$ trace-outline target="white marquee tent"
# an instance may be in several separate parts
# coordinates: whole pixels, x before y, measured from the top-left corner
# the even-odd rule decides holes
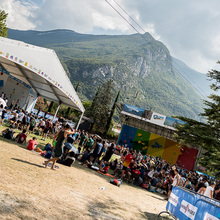
[[[31,87],[37,95],[70,107],[75,109],[84,113],[85,110],[67,75],[56,54],[53,50],[39,47],[22,42],[6,38],[0,37],[0,67],[6,70],[11,75],[22,81]]]

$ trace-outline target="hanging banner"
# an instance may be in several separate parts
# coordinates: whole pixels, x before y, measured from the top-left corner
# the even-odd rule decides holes
[[[165,116],[161,114],[159,114],[155,112],[154,111],[151,117],[150,121],[155,124],[162,125],[164,124],[166,116]]]

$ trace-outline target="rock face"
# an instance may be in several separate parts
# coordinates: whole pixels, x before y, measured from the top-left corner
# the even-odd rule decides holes
[[[87,35],[77,33],[65,30],[57,30],[48,32],[26,31],[8,30],[8,38],[20,40],[40,46],[48,47],[54,49],[58,55],[74,86],[80,81],[79,94],[83,100],[90,100],[93,98],[98,86],[108,79],[113,79],[116,93],[121,88],[121,101],[130,104],[134,103],[134,97],[137,91],[138,95],[135,104],[146,109],[150,108],[156,112],[167,115],[180,115],[196,119],[199,119],[198,115],[202,110],[202,101],[200,96],[188,82],[183,79],[173,66],[174,61],[165,45],[158,41],[154,40],[150,33],[145,33],[142,38],[138,34],[117,36]],[[196,78],[205,77],[197,72]]]

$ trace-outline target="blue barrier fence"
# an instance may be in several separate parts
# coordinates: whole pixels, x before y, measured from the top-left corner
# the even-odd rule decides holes
[[[171,194],[166,207],[167,211],[177,218],[181,220],[219,220],[220,218],[220,202],[218,201],[193,192],[194,191],[187,190],[186,188],[178,187],[174,187],[172,190]]]

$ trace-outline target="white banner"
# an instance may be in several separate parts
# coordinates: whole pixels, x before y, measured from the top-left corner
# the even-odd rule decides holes
[[[175,195],[175,194],[171,192],[169,199],[169,202],[176,207],[177,206],[179,197]]]
[[[220,220],[218,218],[208,213],[206,213],[204,219],[205,220]]]
[[[151,117],[150,121],[155,124],[162,125],[164,124],[166,116],[159,114],[155,112],[154,111]]]
[[[197,209],[197,207],[196,207],[184,200],[181,202],[181,206],[180,211],[188,217],[193,220],[194,220],[194,219],[196,215]]]

